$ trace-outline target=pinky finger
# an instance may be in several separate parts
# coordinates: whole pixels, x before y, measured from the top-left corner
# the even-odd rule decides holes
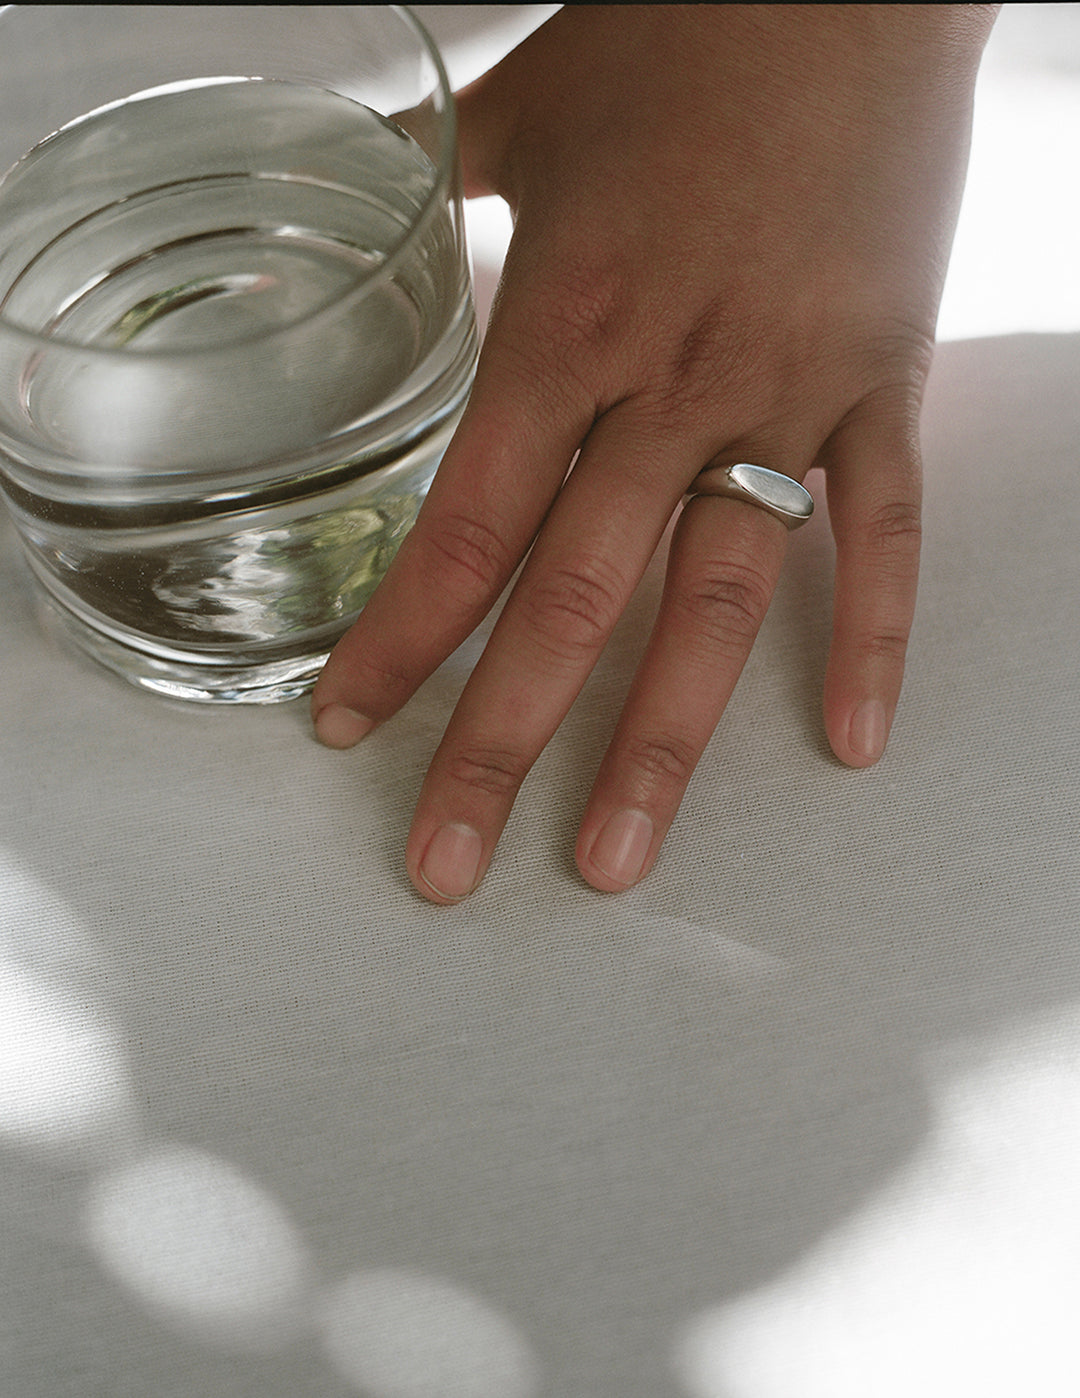
[[[824,720],[830,743],[838,759],[853,767],[871,766],[883,754],[898,703],[916,600],[921,534],[921,462],[918,443],[917,410],[908,391],[892,402],[866,400],[833,435],[818,460],[826,469],[829,511],[837,552],[833,633],[824,691]]]

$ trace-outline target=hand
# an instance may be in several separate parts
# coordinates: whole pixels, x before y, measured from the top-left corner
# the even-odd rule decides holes
[[[574,701],[694,476],[708,464],[748,460],[798,478],[822,466],[837,552],[833,635],[823,709],[831,747],[844,763],[865,767],[881,756],[897,703],[916,590],[920,509],[919,409],[966,161],[972,89],[992,6],[567,6],[459,98],[466,192],[502,194],[514,213],[514,232],[469,405],[417,521],[380,588],[331,656],[312,694],[317,735],[330,746],[347,746],[394,713],[485,616],[527,553],[529,558],[468,681],[424,781],[405,855],[410,878],[425,897],[446,904],[469,894],[483,877],[521,782]],[[581,821],[576,860],[584,879],[599,890],[622,890],[647,874],[752,646],[781,570],[787,532],[763,510],[725,498],[693,497],[674,526],[660,612]]]

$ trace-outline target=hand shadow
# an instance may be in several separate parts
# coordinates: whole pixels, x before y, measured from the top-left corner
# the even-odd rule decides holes
[[[1076,527],[1077,481],[1059,470],[1073,433],[1065,417],[1080,347],[1045,339],[946,347],[928,410],[931,514],[923,590],[937,600],[918,628],[902,726],[877,770],[848,773],[808,740],[803,681],[820,669],[827,581],[797,560],[652,880],[618,900],[591,893],[558,861],[640,633],[631,614],[526,790],[483,891],[456,909],[429,908],[386,870],[401,848],[419,781],[471,653],[455,656],[402,714],[346,756],[304,742],[301,711],[210,712],[143,697],[54,648],[31,627],[7,532],[0,555],[9,607],[0,621],[5,656],[1,847],[46,901],[1,917],[12,987],[36,986],[23,1047],[28,1083],[40,1080],[42,1044],[61,1042],[48,1102],[28,1088],[18,1121],[0,1105],[3,1213],[13,1288],[0,1299],[4,1386],[26,1398],[80,1398],[95,1389],[187,1395],[257,1390],[267,1398],[344,1398],[360,1387],[323,1345],[318,1320],[341,1278],[397,1269],[450,1282],[505,1314],[542,1376],[520,1393],[686,1398],[673,1367],[674,1336],[687,1321],[779,1276],[893,1178],[926,1138],[936,1058],[961,1036],[984,1036],[1080,994],[1074,911],[1053,880],[1075,867],[1057,671],[1046,664],[1048,630],[1066,660],[1078,623],[1060,584]],[[208,1336],[187,1312],[134,1293],[87,1230],[87,1202],[167,1146],[228,1167],[286,1217],[309,1262],[301,1329]],[[75,1096],[79,1025],[102,1025],[101,1100],[123,1103],[124,1131],[86,1134]],[[1026,441],[1031,496],[994,495],[1021,446]],[[1001,420],[990,435],[978,423],[988,400]],[[988,502],[976,523],[970,503],[977,484]],[[655,606],[655,574],[634,606]],[[72,1031],[48,1040],[43,1015]],[[111,1071],[128,1095],[104,1092]]]

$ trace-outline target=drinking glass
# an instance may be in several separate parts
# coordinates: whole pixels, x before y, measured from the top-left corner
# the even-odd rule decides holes
[[[0,12],[0,208],[0,483],[46,612],[86,652],[136,684],[179,699],[263,703],[294,698],[311,686],[335,640],[357,616],[411,524],[463,408],[475,368],[477,337],[464,235],[453,102],[439,53],[417,20],[402,6],[100,6],[9,6]]]

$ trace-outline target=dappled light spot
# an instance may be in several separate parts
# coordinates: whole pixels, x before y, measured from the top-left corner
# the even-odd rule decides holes
[[[1013,1398],[1018,1394],[1060,1394],[1076,1392],[1076,1306],[1080,1226],[1076,1163],[1080,1156],[1080,1012],[1080,1006],[1015,1030],[989,1046],[966,1049],[967,1070],[956,1071],[954,1047],[942,1064],[928,1063],[938,1123],[923,1149],[878,1195],[772,1284],[698,1312],[676,1335],[671,1359],[687,1398],[861,1398],[908,1398],[920,1394]]]
[[[195,1149],[161,1147],[148,1151],[131,1164],[103,1175],[89,1193],[84,1214],[86,1239],[104,1268],[143,1306],[184,1333],[203,1341],[257,1350],[273,1350],[293,1340],[305,1321],[310,1275],[305,1250],[290,1220],[269,1195],[228,1163]]]
[[[403,1270],[385,1269],[353,1274],[330,1291],[319,1311],[318,1321],[328,1355],[342,1376],[359,1387],[365,1398],[531,1398],[539,1392],[537,1364],[527,1343],[511,1322],[469,1291],[432,1277]]]
[[[107,1021],[67,992],[10,960],[0,956],[0,1140],[54,1157],[97,1160],[131,1144],[137,1130],[126,1059],[120,1038]]]

